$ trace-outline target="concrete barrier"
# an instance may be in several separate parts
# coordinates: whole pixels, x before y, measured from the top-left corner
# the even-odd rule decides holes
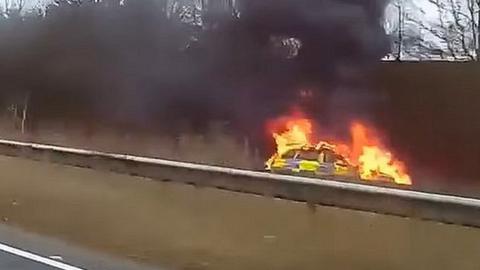
[[[180,182],[194,185],[198,187],[209,187],[305,202],[313,206],[317,204],[408,217],[417,218],[455,224],[480,227],[480,200],[469,198],[384,187],[380,187],[362,184],[285,175],[279,175],[267,173],[182,162],[151,158],[55,146],[4,140],[0,140],[0,154],[58,163],[62,164],[88,168],[106,170],[151,178],[155,180]]]

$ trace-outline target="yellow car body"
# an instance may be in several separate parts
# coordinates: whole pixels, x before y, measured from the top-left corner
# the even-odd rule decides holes
[[[352,165],[342,156],[335,153],[332,148],[324,147],[319,148],[309,147],[304,147],[297,149],[293,149],[281,155],[276,155],[269,160],[266,165],[267,169],[273,173],[294,174],[310,176],[338,177],[345,178],[359,178],[358,168]]]

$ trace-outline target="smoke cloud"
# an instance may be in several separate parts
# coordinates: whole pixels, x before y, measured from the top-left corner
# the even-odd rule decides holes
[[[302,104],[308,113],[332,121],[331,110],[340,105],[345,118],[364,109],[364,91],[369,83],[363,76],[370,66],[383,56],[388,48],[387,38],[381,24],[386,1],[360,0],[220,0],[198,1],[134,0],[75,1],[57,0],[55,5],[50,5],[43,16],[33,15],[0,19],[0,51],[1,97],[5,105],[29,92],[31,114],[29,125],[33,130],[36,123],[43,120],[82,123],[88,126],[106,125],[127,129],[133,128],[176,133],[187,127],[200,132],[215,120],[229,125],[229,129],[252,136],[261,131],[265,120],[286,111],[295,103]]]

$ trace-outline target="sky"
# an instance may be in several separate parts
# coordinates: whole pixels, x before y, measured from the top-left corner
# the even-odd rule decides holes
[[[437,13],[435,7],[426,0],[414,0],[413,2],[424,11],[425,11],[425,18],[428,19],[435,19],[437,15]]]

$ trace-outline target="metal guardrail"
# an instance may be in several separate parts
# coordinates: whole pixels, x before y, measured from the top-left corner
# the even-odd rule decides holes
[[[5,140],[0,140],[0,154],[54,162],[69,165],[99,169],[147,177],[162,181],[170,181],[186,183],[201,187],[210,187],[306,202],[312,205],[318,204],[399,216],[417,218],[470,226],[480,227],[480,200],[471,198],[422,192],[416,191],[329,180],[283,175],[191,163],[152,158],[56,146]]]

